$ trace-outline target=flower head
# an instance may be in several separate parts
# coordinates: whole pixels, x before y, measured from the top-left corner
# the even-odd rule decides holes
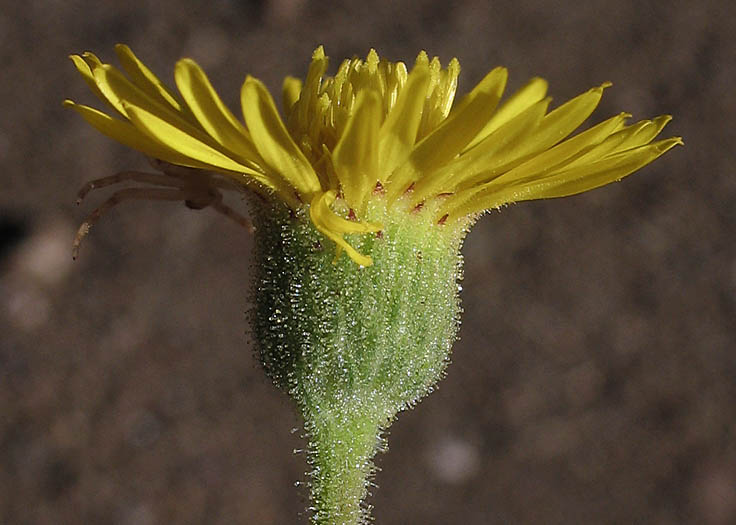
[[[459,281],[463,269],[460,247],[468,225],[487,210],[517,201],[573,195],[623,178],[682,141],[678,138],[653,141],[671,117],[663,116],[629,125],[623,112],[568,138],[595,109],[608,83],[597,86],[548,112],[547,82],[536,77],[502,103],[507,69],[495,68],[456,104],[454,100],[460,68],[456,59],[443,69],[438,59],[420,53],[410,71],[404,63],[381,60],[373,49],[365,59],[344,60],[334,76],[325,76],[327,60],[321,47],[314,52],[305,81],[287,77],[283,86],[283,119],[263,83],[247,76],[241,91],[243,121],[229,112],[196,62],[186,58],[176,63],[175,80],[179,95],[164,85],[125,45],[115,47],[126,75],[89,53],[70,57],[93,91],[111,108],[115,116],[66,100],[99,131],[152,157],[164,174],[125,172],[88,183],[79,194],[124,180],[162,185],[158,189],[130,188],[116,192],[83,224],[77,242],[96,217],[124,198],[183,200],[192,208],[212,206],[242,223],[246,222],[222,203],[219,190],[249,188],[264,198],[256,199],[256,270],[251,321],[259,360],[273,381],[293,397],[305,421],[310,465],[313,523],[367,523],[370,508],[365,504],[375,453],[382,448],[382,434],[398,412],[412,406],[431,390],[444,373],[460,322]],[[344,250],[356,264],[336,258]]]
[[[116,117],[71,101],[65,101],[102,133],[151,157],[182,166],[218,172],[259,193],[279,199],[294,210],[308,205],[314,226],[360,265],[371,265],[371,258],[358,252],[343,236],[380,231],[383,225],[365,221],[365,209],[370,199],[383,198],[388,205],[411,211],[430,203],[436,224],[468,223],[485,211],[511,202],[572,195],[616,181],[649,163],[681,141],[678,137],[652,142],[670,119],[668,115],[627,125],[628,114],[620,113],[568,139],[595,109],[608,82],[591,89],[548,112],[547,82],[536,77],[501,104],[508,71],[501,67],[492,70],[459,103],[454,103],[460,66],[455,58],[443,69],[438,60],[421,51],[410,71],[403,62],[388,62],[371,49],[365,60],[354,58],[343,61],[334,76],[325,76],[328,61],[321,46],[314,52],[305,81],[288,76],[283,83],[283,120],[268,90],[259,80],[248,76],[241,89],[242,122],[224,104],[199,66],[191,58],[178,61],[174,76],[179,95],[165,85],[123,44],[115,48],[125,74],[90,53],[70,57],[95,94],[113,110]]]

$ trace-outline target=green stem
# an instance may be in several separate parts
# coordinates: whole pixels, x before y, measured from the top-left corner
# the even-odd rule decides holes
[[[370,515],[370,507],[364,502],[368,492],[368,484],[375,471],[372,459],[380,446],[379,425],[368,418],[352,412],[332,415],[319,414],[316,421],[308,419],[307,426],[310,436],[309,462],[312,468],[311,475],[311,497],[313,508],[312,523],[316,525],[355,525],[368,523]]]

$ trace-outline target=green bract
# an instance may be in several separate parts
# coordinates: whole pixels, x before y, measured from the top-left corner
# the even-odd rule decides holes
[[[399,411],[411,406],[431,390],[445,370],[458,325],[460,308],[458,295],[462,261],[459,250],[464,230],[435,224],[432,209],[406,213],[399,207],[386,208],[386,198],[371,199],[366,213],[370,220],[384,224],[382,234],[360,235],[351,240],[362,253],[372,256],[373,265],[362,269],[346,256],[335,260],[335,247],[310,223],[305,209],[294,214],[280,204],[260,205],[256,217],[257,243],[254,326],[259,357],[271,379],[294,398],[304,418],[308,434],[316,523],[356,523],[372,465],[371,459],[380,443],[378,437]]]

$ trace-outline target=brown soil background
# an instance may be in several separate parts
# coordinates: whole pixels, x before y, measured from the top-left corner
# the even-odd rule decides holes
[[[461,94],[496,64],[509,66],[512,90],[534,75],[546,77],[557,103],[605,80],[613,81],[594,117],[598,120],[625,109],[639,119],[670,112],[676,118],[664,135],[683,135],[687,144],[621,183],[572,199],[515,205],[481,219],[465,245],[464,321],[446,381],[414,410],[401,415],[389,433],[390,452],[380,455],[374,513],[377,524],[600,523],[736,523],[736,190],[735,161],[736,9],[729,1],[445,2],[170,1],[114,2],[80,0],[2,1],[0,12],[0,158],[3,182],[0,198],[0,524],[305,523],[306,488],[293,485],[306,471],[297,421],[288,398],[270,385],[255,362],[245,327],[252,247],[249,235],[212,211],[194,212],[179,204],[128,203],[103,218],[87,240],[76,264],[69,259],[75,226],[103,195],[94,195],[82,210],[74,207],[75,192],[86,179],[147,166],[142,157],[100,136],[60,104],[63,97],[91,103],[92,97],[66,55],[91,49],[112,63],[114,43],[127,42],[162,77],[171,81],[174,62],[183,55],[197,59],[233,106],[245,73],[254,74],[278,92],[284,74],[304,74],[312,49],[322,42],[334,63],[373,47],[392,60],[412,61],[419,50],[462,61]]]

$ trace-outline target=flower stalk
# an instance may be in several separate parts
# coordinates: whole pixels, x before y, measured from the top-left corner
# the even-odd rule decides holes
[[[311,467],[310,482],[312,521],[315,525],[345,524],[349,525],[367,523],[370,517],[371,506],[366,503],[370,481],[374,473],[373,457],[381,447],[381,427],[369,416],[360,415],[360,410],[356,407],[348,410],[348,415],[340,413],[313,414],[305,416],[306,425],[310,438],[308,461]]]

